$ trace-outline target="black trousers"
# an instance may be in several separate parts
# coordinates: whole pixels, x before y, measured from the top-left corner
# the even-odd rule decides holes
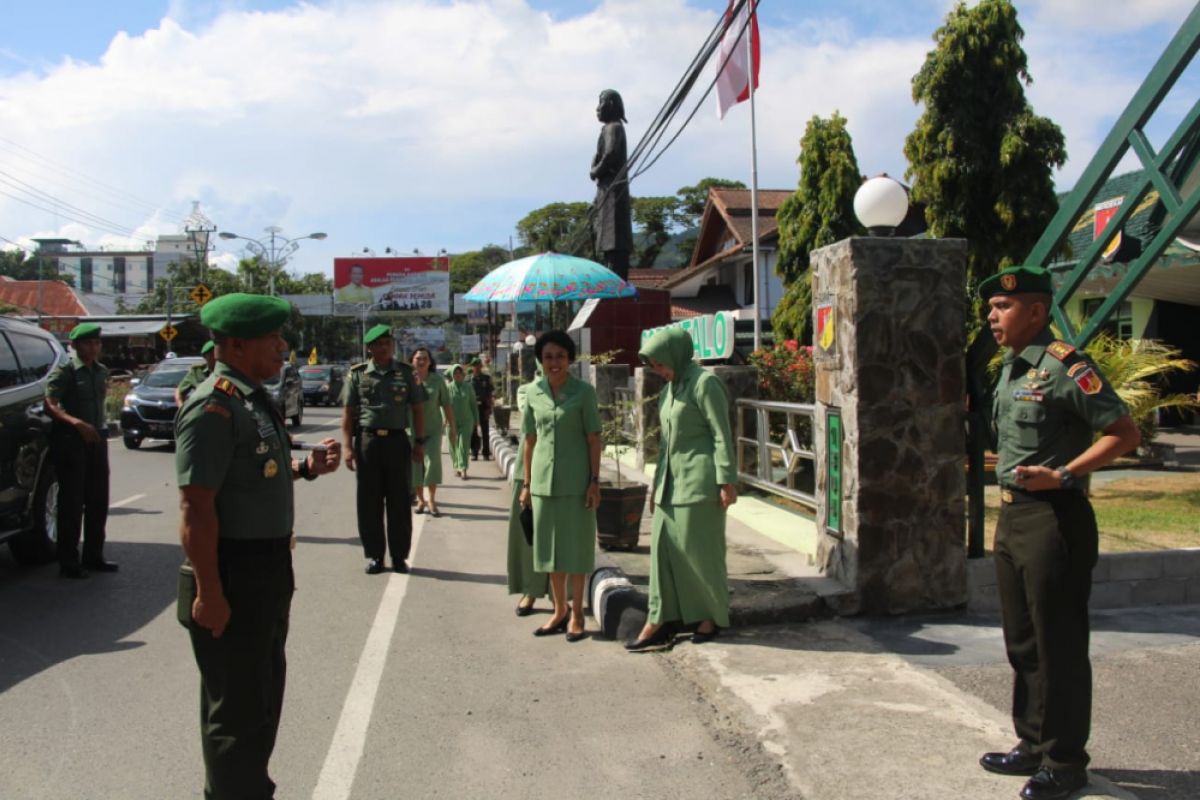
[[[472,431],[471,438],[471,449],[473,458],[477,458],[481,450],[486,459],[491,457],[490,444],[490,422],[488,409],[485,404],[478,404],[479,428],[478,432]]]
[[[108,444],[106,438],[95,444],[86,444],[75,430],[56,426],[51,435],[51,454],[59,486],[57,509],[57,553],[60,564],[71,567],[80,563],[79,542],[83,533],[83,562],[93,562],[103,559],[109,500],[109,475]]]
[[[394,562],[409,559],[412,534],[411,497],[412,450],[407,435],[401,430],[391,430],[387,436],[378,436],[366,430],[356,439],[356,493],[358,528],[365,556],[370,559],[383,560],[385,555],[385,513],[386,517],[386,547]]]
[[[1088,609],[1092,572],[1098,557],[1098,533],[1094,514],[1086,495],[1077,491],[1059,491],[1028,494],[1014,493],[1015,502],[1003,502],[996,531],[995,557],[1007,655],[1014,672],[1012,718],[1023,748],[1041,755],[1045,766],[1086,766],[1089,760],[1086,745],[1090,732],[1092,677],[1088,651],[1090,631]]]
[[[192,647],[201,678],[200,705],[201,736],[206,775],[205,800],[272,800],[275,788],[267,769],[274,746],[282,712],[286,674],[285,650],[294,582],[290,549],[283,545],[276,552],[228,557],[222,552],[219,563],[220,579],[231,610],[230,622],[220,638],[214,638],[210,631],[195,624],[190,611],[196,595],[195,582],[188,564],[180,570],[177,618],[189,631]]]

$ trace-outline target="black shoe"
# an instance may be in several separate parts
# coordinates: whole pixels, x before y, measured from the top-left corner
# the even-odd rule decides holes
[[[474,461],[478,461],[478,456],[477,454],[473,454],[472,456],[472,460]]]
[[[59,573],[61,577],[71,579],[86,579],[89,575],[88,571],[79,564],[62,564]]]
[[[365,569],[366,574],[373,575],[382,573],[385,569],[382,559],[370,559]]]
[[[1025,800],[1065,800],[1088,785],[1087,769],[1080,767],[1051,768],[1043,766],[1027,781],[1021,792],[1021,797]]]
[[[714,625],[711,631],[704,632],[697,629],[693,634],[691,638],[692,644],[702,644],[713,640],[717,638],[719,634],[720,628]]]
[[[394,571],[398,573],[407,574],[409,573],[409,569],[406,560],[402,559],[394,563]]]
[[[994,752],[985,753],[979,760],[980,765],[986,770],[998,774],[1018,776],[1029,776],[1037,772],[1041,765],[1041,756],[1016,747],[1011,751],[1006,753]]]
[[[91,572],[96,572],[113,573],[119,571],[119,565],[115,562],[100,559],[98,560],[86,560],[82,562],[82,566],[87,570]]]
[[[569,613],[558,622],[548,627],[539,627],[534,630],[533,635],[539,637],[561,634],[566,631],[570,617]]]
[[[515,610],[515,614],[519,617],[523,617],[532,614],[534,610],[534,606],[532,603],[528,606],[523,606],[519,603]]]
[[[640,652],[673,644],[675,631],[673,625],[664,624],[650,636],[629,642],[624,645],[625,649],[630,652]]]
[[[586,629],[583,629],[576,633],[568,631],[565,637],[566,641],[572,643],[580,641],[587,637],[587,633]]]

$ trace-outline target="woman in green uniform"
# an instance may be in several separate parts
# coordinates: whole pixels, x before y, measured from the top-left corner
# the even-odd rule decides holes
[[[442,481],[441,443],[443,432],[443,415],[451,440],[455,438],[455,417],[445,379],[433,366],[433,356],[427,348],[419,347],[413,353],[410,360],[416,383],[425,388],[424,415],[424,431],[426,439],[423,459],[415,464],[412,473],[412,484],[417,503],[416,513],[425,513],[427,508],[431,516],[439,517],[440,513],[435,499],[437,487]]]
[[[600,420],[595,390],[590,384],[570,376],[568,369],[575,356],[575,343],[563,331],[552,331],[542,335],[535,344],[535,355],[546,376],[528,386],[522,420],[525,445],[523,464],[524,485],[519,496],[522,507],[532,506],[534,519],[533,569],[549,573],[555,610],[550,622],[534,631],[538,637],[566,632],[568,642],[584,638],[583,600],[585,575],[595,567],[596,510],[599,504]],[[567,576],[571,582],[571,609],[567,604]]]
[[[692,337],[682,328],[668,328],[649,337],[638,355],[667,382],[659,399],[660,446],[651,505],[654,512],[652,525],[649,617],[638,638],[625,646],[632,652],[668,644],[673,640],[675,623],[698,624],[691,641],[701,644],[715,637],[720,627],[729,626],[729,598],[727,582],[725,528],[726,509],[736,501],[736,471],[729,417],[729,399],[721,380],[694,363]]]
[[[508,531],[507,569],[509,594],[520,594],[521,598],[516,608],[516,616],[526,616],[530,614],[537,599],[547,595],[549,576],[534,569],[532,545],[526,540],[520,518],[521,509],[520,496],[524,483],[524,439],[518,445],[514,465],[514,475]],[[524,411],[527,389],[532,384],[524,384],[517,390],[517,402],[519,414]],[[541,377],[540,366],[537,377]]]
[[[466,370],[463,365],[459,364],[454,367],[452,374],[453,380],[449,387],[449,395],[454,414],[459,423],[456,435],[452,435],[450,441],[450,450],[452,461],[456,474],[466,480],[471,436],[478,424],[478,408],[476,396],[471,382],[465,379]]]

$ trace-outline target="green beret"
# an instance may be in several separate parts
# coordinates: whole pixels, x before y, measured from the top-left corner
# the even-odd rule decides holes
[[[482,366],[482,360],[478,357],[474,357],[467,363],[471,366]]]
[[[73,328],[69,334],[69,340],[74,341],[91,338],[99,338],[101,331],[101,326],[95,323],[80,323]]]
[[[222,335],[240,338],[256,338],[280,329],[289,320],[291,313],[291,303],[281,298],[244,293],[231,293],[211,300],[202,307],[200,317],[201,324]]]
[[[986,301],[992,296],[1031,293],[1053,294],[1052,276],[1048,270],[1035,266],[1015,266],[1006,269],[986,279],[980,283],[978,291],[980,298]]]
[[[202,347],[200,351],[200,355],[204,355],[208,353],[213,350],[215,344],[212,340],[208,340]]]
[[[363,340],[364,344],[369,344],[382,337],[386,336],[391,337],[391,327],[386,324],[377,324],[368,331],[364,336]]]

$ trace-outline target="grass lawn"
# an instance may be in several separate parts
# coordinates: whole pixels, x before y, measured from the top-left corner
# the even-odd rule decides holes
[[[1111,482],[1093,489],[1091,498],[1098,520],[1101,552],[1119,552],[1200,547],[1200,473],[1178,473],[1142,478],[1130,478]],[[989,491],[986,501],[986,549],[991,551],[1000,502],[998,493]]]

